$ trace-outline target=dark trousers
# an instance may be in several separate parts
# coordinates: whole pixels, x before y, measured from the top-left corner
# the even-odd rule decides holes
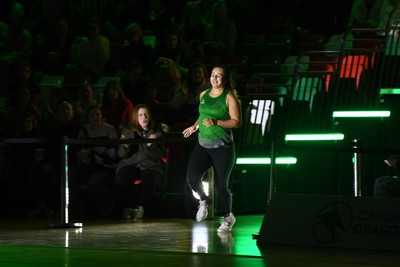
[[[157,171],[145,169],[141,169],[134,165],[128,165],[120,168],[117,172],[115,178],[115,183],[120,186],[123,195],[122,200],[124,207],[146,206],[149,202],[153,194],[157,189],[161,182],[163,175],[162,173]]]
[[[193,191],[199,194],[200,197],[203,201],[206,197],[202,183],[202,179],[209,168],[213,167],[215,174],[215,185],[217,189],[218,199],[223,207],[224,214],[228,213],[232,211],[232,195],[228,186],[230,177],[235,161],[235,148],[233,143],[222,147],[209,149],[202,147],[197,143],[191,155],[189,162],[187,174],[188,182]]]

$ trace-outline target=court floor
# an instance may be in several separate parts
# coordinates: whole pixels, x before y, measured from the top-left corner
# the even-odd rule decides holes
[[[68,227],[55,221],[16,219],[0,219],[0,266],[4,267],[27,266],[66,266],[71,267],[80,266],[84,267],[91,266],[211,266],[266,266],[270,267],[285,266],[391,266],[400,266],[400,258],[397,253],[389,252],[376,252],[356,250],[313,248],[284,246],[276,247],[259,247],[253,237],[260,229],[264,215],[237,215],[237,221],[231,234],[218,234],[216,230],[219,225],[218,218],[213,218],[200,223],[196,222],[190,218],[176,218],[146,219],[138,221],[127,221],[121,220],[103,221],[97,220],[82,222],[84,226],[80,228]]]

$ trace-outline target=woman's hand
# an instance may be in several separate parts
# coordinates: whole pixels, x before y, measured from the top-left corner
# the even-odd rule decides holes
[[[397,155],[389,155],[389,157],[385,160],[383,161],[389,166],[394,167],[398,165],[399,161],[399,156]]]
[[[128,139],[125,135],[121,135],[120,138],[120,140],[128,140]],[[124,149],[127,150],[129,148],[129,144],[123,144]]]
[[[203,124],[205,127],[209,127],[217,125],[217,120],[214,120],[210,118],[207,118],[203,120]]]
[[[157,137],[158,136],[154,133],[153,133],[149,135],[148,138],[149,139],[156,139]],[[147,147],[150,147],[152,144],[153,143],[147,143]]]
[[[183,136],[184,137],[186,138],[192,135],[192,133],[194,133],[198,128],[198,126],[196,125],[192,125],[194,126],[191,126],[187,128],[182,132]]]

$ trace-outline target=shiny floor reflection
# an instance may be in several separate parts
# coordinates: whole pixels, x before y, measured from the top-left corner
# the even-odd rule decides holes
[[[285,247],[277,248],[259,248],[251,235],[259,231],[264,215],[237,216],[237,221],[232,233],[220,234],[216,231],[219,223],[217,218],[198,223],[190,219],[148,219],[140,221],[96,221],[84,222],[83,228],[57,228],[49,227],[50,223],[43,221],[6,219],[0,220],[0,266],[8,267],[23,266],[164,266],[273,266],[400,266],[400,260],[396,254],[380,252],[352,251],[326,249]]]

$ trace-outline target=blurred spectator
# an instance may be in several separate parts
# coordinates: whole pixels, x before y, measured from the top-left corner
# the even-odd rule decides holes
[[[204,64],[200,63],[193,63],[189,68],[185,85],[187,88],[188,95],[186,101],[180,110],[180,114],[183,122],[191,122],[196,121],[199,116],[198,109],[200,98],[200,93],[207,89],[209,86],[209,78],[207,69]]]
[[[394,10],[399,7],[400,3],[400,0],[383,0],[383,1],[380,14],[380,18],[378,28],[383,29],[385,29],[388,25],[387,26],[390,17],[392,14],[393,10]],[[395,19],[393,24],[388,26],[399,26],[398,20],[396,19]],[[397,18],[398,16],[398,10],[396,10],[396,14],[393,14],[393,17]]]
[[[131,100],[134,103],[144,103],[146,95],[146,89],[149,82],[147,78],[144,75],[143,64],[138,61],[132,61],[128,66],[121,80],[122,89],[123,88],[127,98]]]
[[[42,107],[42,116],[44,124],[44,127],[47,127],[47,125],[55,125],[57,120],[57,111],[58,105],[62,100],[62,94],[61,90],[55,88],[54,87],[52,91],[51,89]]]
[[[144,74],[149,75],[152,62],[153,58],[153,47],[149,46],[144,43],[143,34],[141,27],[138,23],[131,23],[126,27],[125,32],[125,42],[122,48],[121,55],[121,66],[125,71],[131,62],[136,61],[140,62],[142,65]]]
[[[32,103],[38,107],[40,106],[40,88],[38,85],[38,79],[34,72],[32,65],[26,61],[21,61],[17,63],[12,71],[9,82],[9,86],[7,94],[8,95],[7,104],[9,106],[16,106],[19,96],[19,91],[23,88],[27,87],[30,88],[32,96]]]
[[[53,30],[50,34],[46,35],[40,35],[36,37],[36,48],[37,60],[40,60],[43,72],[53,75],[63,75],[65,70],[66,65],[72,63],[71,52],[72,45],[74,38],[73,34],[68,21],[64,18],[60,18],[57,22]]]
[[[97,104],[95,99],[94,97],[94,93],[92,84],[88,83],[82,83],[79,89],[78,95],[78,99],[77,101],[73,103],[74,111],[75,114],[79,120],[82,125],[86,125],[88,122],[88,117],[87,112],[88,108],[92,106]]]
[[[202,59],[203,61],[205,55],[204,50],[204,42],[199,40],[194,39],[185,45],[185,47],[184,52],[183,52],[181,60],[181,65],[186,68],[190,66],[192,63],[197,62],[202,62]]]
[[[17,129],[18,125],[18,120],[22,114],[27,113],[33,114],[31,115],[35,117],[35,122],[40,125],[43,123],[41,113],[41,108],[34,104],[33,94],[30,87],[26,86],[21,86],[18,91],[18,97],[17,102],[6,110],[5,124],[4,133],[3,131],[4,136],[12,137],[15,133]]]
[[[88,37],[77,37],[73,43],[72,48],[72,60],[75,66],[69,71],[80,73],[79,72],[87,73],[91,75],[91,81],[95,82],[101,76],[105,73],[107,63],[110,59],[110,46],[109,39],[102,34],[101,31],[102,22],[98,18],[93,18],[88,24]]]
[[[184,12],[182,17],[182,21],[179,26],[178,32],[181,37],[183,42],[188,43],[193,40],[200,40],[200,41],[204,40],[207,24],[201,13],[199,2],[195,1],[189,1],[185,6]]]
[[[351,12],[348,25],[349,27],[353,27],[364,28],[362,27],[376,28],[379,24],[380,20],[380,16],[383,0],[355,0],[352,6]]]
[[[17,61],[24,60],[30,61],[31,57],[33,45],[33,40],[32,35],[26,27],[25,14],[24,8],[22,4],[18,2],[15,2],[10,11],[8,25],[8,32],[4,50],[0,53],[0,60],[11,64]]]
[[[232,55],[236,44],[237,34],[236,24],[229,16],[227,7],[224,1],[216,1],[212,7],[210,19],[209,23],[206,30],[205,43],[205,55],[218,55],[223,58],[228,55]]]
[[[70,138],[76,138],[81,127],[80,121],[79,121],[74,112],[73,106],[70,102],[66,101],[62,101],[57,104],[56,117],[56,121],[50,121],[52,120],[47,121],[46,126],[46,132],[48,132],[50,137],[54,138],[56,142],[62,141],[63,136],[67,136]],[[57,146],[56,149],[60,149]]]
[[[393,154],[388,156],[388,158],[384,160],[385,164],[393,169],[395,175],[388,176],[384,176],[378,177],[375,181],[373,195],[375,197],[400,197],[400,181],[398,177],[400,168],[400,154]]]
[[[132,115],[133,109],[134,107],[132,101],[127,98],[124,92],[120,83],[116,81],[111,81],[106,84],[104,91],[102,106],[102,112],[106,122],[116,127],[119,129],[129,121]]]
[[[8,175],[7,183],[6,187],[8,190],[7,194],[11,194],[7,197],[10,206],[17,210],[25,212],[32,208],[31,203],[32,188],[29,185],[30,166],[32,166],[38,159],[42,157],[43,148],[43,144],[31,142],[29,143],[18,143],[8,144],[8,148],[7,159],[10,171]],[[16,119],[14,132],[11,137],[18,138],[27,138],[34,139],[43,137],[43,133],[39,127],[35,116],[27,112],[21,114]],[[24,165],[24,169],[20,167]]]
[[[50,152],[48,143],[44,142],[40,143],[24,144],[25,150],[24,155],[29,157],[24,165],[25,167],[25,174],[27,195],[30,200],[24,205],[30,209],[28,216],[52,215],[55,210],[59,208],[59,194],[60,188],[56,178],[59,173],[55,168],[52,163],[54,161],[53,156]],[[23,113],[18,121],[18,125],[15,137],[20,138],[46,138],[45,134],[42,129],[38,126],[35,116],[29,113]],[[19,155],[17,162],[21,164]]]
[[[58,23],[59,19],[67,15],[68,6],[70,1],[66,0],[59,0],[55,1],[51,0],[37,0],[32,3],[31,7],[26,9],[27,11],[26,17],[29,22],[28,26],[31,33],[35,36],[39,34],[43,34],[47,35],[51,34],[54,30],[55,25]]]
[[[43,137],[43,133],[37,120],[37,117],[31,113],[27,112],[20,114],[16,123],[16,128],[13,137],[18,138],[34,138]]]
[[[73,216],[82,216],[84,211],[89,213],[87,214],[97,217],[106,217],[112,214],[114,204],[110,194],[110,189],[114,183],[114,176],[116,164],[116,150],[117,146],[111,145],[105,146],[95,146],[83,147],[78,151],[77,158],[77,162],[72,162],[70,166],[70,197],[71,209]],[[91,106],[88,110],[88,124],[81,129],[78,135],[78,139],[97,139],[101,140],[114,139],[119,138],[115,127],[105,122],[103,118],[100,106]],[[86,190],[81,190],[83,185],[87,187]]]
[[[182,82],[181,74],[177,67],[173,64],[165,64],[156,69],[153,81],[149,85],[147,92],[146,102],[154,113],[156,120],[165,122],[171,126],[179,117],[179,110],[187,100],[187,89]]]
[[[184,51],[184,44],[181,39],[177,32],[174,28],[167,28],[164,32],[160,37],[157,43],[155,50],[155,58],[164,57],[168,58],[172,60],[177,64],[180,64],[182,55]]]
[[[162,0],[149,0],[149,11],[145,20],[144,25],[145,34],[154,35],[158,38],[163,34],[163,29],[172,27],[174,24],[174,18],[169,11],[165,6],[167,2]]]

